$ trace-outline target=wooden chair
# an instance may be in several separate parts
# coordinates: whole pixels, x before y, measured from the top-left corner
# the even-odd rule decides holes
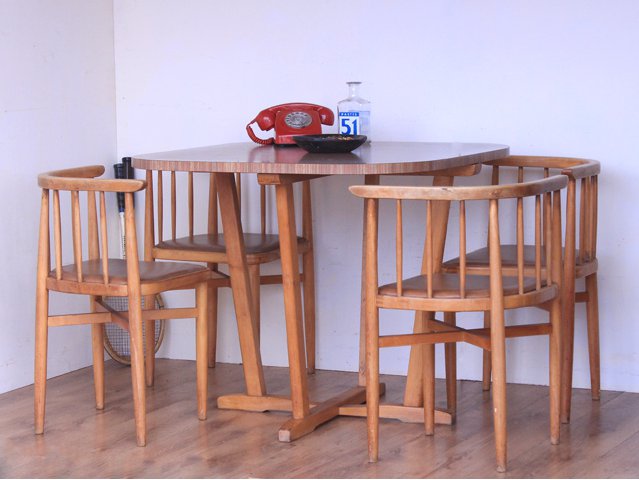
[[[365,199],[364,277],[366,286],[365,305],[367,412],[369,462],[378,460],[379,412],[379,348],[386,347],[422,344],[425,430],[427,435],[434,434],[434,344],[464,341],[491,352],[493,367],[493,404],[497,467],[500,472],[506,470],[506,369],[505,338],[549,334],[550,354],[550,435],[552,445],[559,442],[561,308],[558,283],[561,266],[561,230],[560,190],[567,185],[567,177],[559,175],[539,181],[512,185],[473,187],[425,187],[355,186],[350,188],[352,193]],[[528,197],[533,197],[535,208],[535,269],[532,278],[525,275],[523,259],[518,260],[516,277],[506,276],[502,270],[499,215],[499,205],[509,199],[516,199],[518,227],[523,230],[523,202]],[[488,311],[490,320],[488,327],[477,329],[464,329],[436,320],[428,320],[427,333],[379,336],[379,308],[432,312]],[[459,204],[459,236],[460,268],[458,273],[443,273],[434,268],[432,219],[433,201],[453,201]],[[426,274],[403,280],[403,250],[402,201],[422,200],[426,202]],[[469,275],[466,260],[466,201],[489,203],[489,276]],[[396,282],[382,286],[378,285],[378,206],[380,200],[394,200],[396,207]],[[504,310],[543,304],[550,312],[550,323],[512,326],[504,325]],[[541,208],[542,196],[551,196],[552,215],[545,232],[545,253],[549,266],[543,276],[541,267],[542,247]]]
[[[597,272],[598,264],[596,253],[597,227],[597,188],[600,165],[597,161],[574,158],[531,156],[509,156],[509,157],[485,163],[492,166],[492,185],[499,185],[505,171],[516,171],[518,183],[534,175],[547,177],[552,174],[561,173],[569,177],[566,199],[566,224],[564,247],[563,315],[564,319],[562,389],[562,421],[568,422],[570,414],[574,340],[574,318],[575,302],[585,302],[587,327],[592,400],[600,399],[600,370]],[[519,255],[523,254],[524,270],[531,271],[534,267],[534,245],[523,245],[523,253],[513,244],[501,246],[502,263],[505,273],[515,273]],[[488,247],[470,252],[466,258],[466,267],[469,273],[487,274],[489,267]],[[491,366],[489,354],[485,352],[483,362],[483,388],[487,391],[490,387]],[[459,268],[460,258],[444,262],[444,272],[456,272]],[[575,279],[585,278],[585,291],[575,292]],[[542,273],[546,267],[546,260],[542,253]],[[449,366],[448,371],[455,377],[454,366]],[[484,321],[486,327],[490,319],[486,317]],[[577,217],[579,227],[577,236]],[[577,204],[577,192],[580,199]]]
[[[42,434],[44,430],[45,402],[47,369],[47,343],[49,327],[85,324],[92,324],[93,363],[96,409],[104,409],[104,370],[103,323],[114,322],[129,331],[131,340],[131,369],[137,444],[143,447],[146,443],[146,421],[142,322],[158,319],[179,318],[197,318],[197,405],[199,419],[205,419],[207,412],[207,367],[206,363],[207,313],[207,283],[212,273],[203,266],[173,262],[139,262],[133,200],[133,193],[144,189],[147,182],[140,180],[114,180],[94,178],[104,174],[103,166],[89,166],[45,173],[37,178],[42,191],[37,273],[35,367],[35,434]],[[125,194],[126,260],[109,258],[105,192],[120,192]],[[193,287],[196,292],[196,308],[142,310],[141,297],[166,291]],[[48,315],[49,291],[90,296],[90,314]],[[63,265],[60,192],[70,192],[73,263]],[[129,301],[129,312],[120,312],[110,309],[101,299],[105,296],[127,296]],[[52,209],[55,267],[50,266],[50,210]],[[81,192],[86,192],[87,225],[83,230],[81,222]],[[88,238],[88,260],[83,259],[83,237]],[[99,196],[99,217],[95,193]],[[52,195],[53,209],[49,208]]]
[[[215,174],[203,173],[197,175],[208,175],[207,233],[199,234],[195,233],[194,173],[188,171],[186,194],[187,214],[188,236],[177,237],[178,184],[176,171],[170,172],[170,238],[165,238],[164,229],[165,185],[163,170],[146,170],[145,249],[145,260],[150,261],[157,259],[205,262],[211,270],[219,274],[218,265],[228,263],[224,234],[218,231],[218,202]],[[266,233],[267,221],[266,186],[260,184],[260,233],[244,233],[243,237],[247,256],[255,321],[258,334],[260,325],[260,285],[282,284],[282,275],[262,275],[259,270],[262,264],[277,261],[280,257],[279,235]],[[315,371],[315,297],[312,219],[310,181],[303,181],[303,209],[302,236],[298,237],[298,250],[301,254],[303,267],[301,275],[304,291],[304,323],[308,374]],[[216,279],[209,284],[208,301],[209,336],[208,345],[208,367],[214,367],[216,359],[218,291],[219,286],[230,286],[230,282],[223,283]],[[147,385],[153,384],[153,360],[152,349],[147,349]],[[236,174],[237,196],[241,201],[241,174]],[[153,197],[154,175],[157,192],[154,206]]]

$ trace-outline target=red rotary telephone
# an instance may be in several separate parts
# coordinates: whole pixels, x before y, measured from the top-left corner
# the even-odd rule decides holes
[[[328,125],[334,125],[334,115],[331,109],[318,105],[306,103],[289,103],[271,107],[262,111],[247,125],[246,129],[249,136],[254,142],[264,145],[273,144],[279,145],[286,144],[295,144],[292,137],[299,135],[313,135],[322,133],[321,124]],[[251,128],[251,124],[256,122],[262,131],[267,131],[275,127],[275,138],[261,139],[256,136]]]

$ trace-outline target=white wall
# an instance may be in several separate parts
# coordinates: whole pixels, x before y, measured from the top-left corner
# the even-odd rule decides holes
[[[639,330],[633,293],[637,287],[635,271],[639,258],[635,245],[639,228],[633,202],[637,181],[635,136],[639,125],[639,57],[635,49],[639,42],[639,3],[632,1],[517,1],[281,2],[134,1],[115,0],[115,24],[119,155],[246,140],[244,126],[262,107],[290,101],[307,101],[332,106],[346,95],[345,80],[363,80],[363,95],[373,102],[374,138],[379,140],[492,142],[510,144],[512,153],[581,156],[602,161],[599,237],[602,382],[603,388],[639,391]],[[357,366],[360,260],[361,205],[345,189],[360,177],[319,179],[314,192],[318,307],[318,366],[324,369],[355,370]],[[546,383],[547,348],[544,338],[516,340],[509,345],[509,382]],[[281,289],[263,289],[264,362],[271,365],[286,365]],[[240,361],[229,296],[224,297],[219,360]],[[193,358],[193,327],[186,324],[173,324],[164,354],[174,358]],[[575,386],[589,385],[583,307],[577,306]],[[480,378],[480,352],[472,347],[460,347],[460,373],[463,378]],[[382,370],[395,373],[406,371],[407,349],[390,349],[383,353]],[[417,270],[421,225],[406,230],[414,251],[412,270]],[[384,314],[384,328],[410,324],[410,315]],[[383,274],[390,276],[393,267],[388,263]],[[473,241],[483,243],[483,234],[477,234]],[[517,318],[539,316],[534,311]]]
[[[32,374],[33,302],[38,197],[34,174],[47,168],[91,162],[112,163],[115,156],[114,101],[117,106],[118,155],[245,140],[244,125],[263,107],[290,101],[307,101],[333,106],[346,95],[345,80],[364,80],[363,95],[373,101],[375,140],[439,141],[483,141],[509,144],[513,153],[585,156],[602,160],[599,244],[602,335],[602,387],[639,392],[638,332],[633,297],[639,255],[634,247],[638,225],[631,201],[636,181],[634,138],[639,124],[638,80],[639,4],[633,1],[497,1],[301,2],[113,1],[113,18],[110,2],[2,2],[0,37],[3,62],[0,157],[4,183],[0,199],[14,210],[3,210],[2,252],[10,252],[4,266],[13,275],[0,283],[5,336],[0,341],[0,391],[30,383]],[[345,189],[360,177],[319,179],[314,192],[317,251],[318,365],[325,369],[355,370],[357,365],[360,259],[361,205]],[[263,354],[266,365],[286,365],[281,289],[269,286],[263,290]],[[510,344],[509,382],[546,383],[547,348],[543,339],[526,339]],[[57,374],[89,363],[87,331],[69,329],[52,333],[50,374]],[[219,360],[236,362],[240,360],[229,294],[222,296]],[[174,358],[194,358],[192,321],[174,322],[161,354]],[[575,385],[588,385],[582,305],[578,309]],[[460,350],[460,373],[463,378],[479,378],[479,351],[463,346]],[[405,372],[407,349],[385,350],[381,363],[385,372]],[[421,227],[405,231],[414,253],[406,256],[407,269],[417,270]],[[410,315],[385,314],[384,329],[399,323],[408,328]],[[113,33],[114,27],[116,78],[114,90]],[[391,275],[390,263],[383,268],[383,275]]]
[[[33,383],[33,365],[35,280],[40,194],[36,181],[37,174],[51,169],[97,163],[112,163],[116,149],[112,2],[108,0],[68,0],[52,2],[44,0],[4,0],[0,5],[0,140],[1,215],[0,250],[3,254],[0,281],[0,305],[2,332],[0,339],[0,392]],[[51,330],[49,348],[49,377],[83,367],[91,363],[90,330],[83,327],[64,327]],[[50,311],[54,313],[86,311],[86,300],[53,294]]]

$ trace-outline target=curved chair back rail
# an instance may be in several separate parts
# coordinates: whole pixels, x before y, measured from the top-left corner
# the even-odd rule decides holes
[[[515,155],[491,161],[485,162],[484,165],[513,167],[532,168],[559,169],[561,173],[575,179],[597,175],[600,173],[600,162],[595,160],[567,157],[528,156],[518,156]]]
[[[43,173],[38,176],[38,185],[44,189],[72,191],[94,191],[127,193],[128,192],[136,192],[142,190],[146,187],[146,182],[142,180],[128,179],[95,179],[103,174],[105,170],[103,166],[99,165],[94,166],[80,167],[54,171]]]
[[[538,195],[562,189],[569,183],[566,175],[556,175],[551,177],[540,180],[523,183],[500,185],[464,187],[414,187],[378,186],[364,185],[352,186],[348,189],[355,195],[364,198],[392,199],[401,200],[423,200],[446,201],[504,199]]]

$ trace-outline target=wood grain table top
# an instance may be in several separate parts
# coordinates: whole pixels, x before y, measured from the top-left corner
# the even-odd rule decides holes
[[[132,156],[132,163],[135,168],[171,171],[265,173],[274,174],[319,175],[376,174],[404,174],[421,173],[465,166],[497,159],[509,155],[509,146],[494,144],[466,143],[386,142],[371,142],[360,147],[351,153],[329,154],[308,153],[297,146],[259,146],[253,143],[234,143],[138,155]]]

